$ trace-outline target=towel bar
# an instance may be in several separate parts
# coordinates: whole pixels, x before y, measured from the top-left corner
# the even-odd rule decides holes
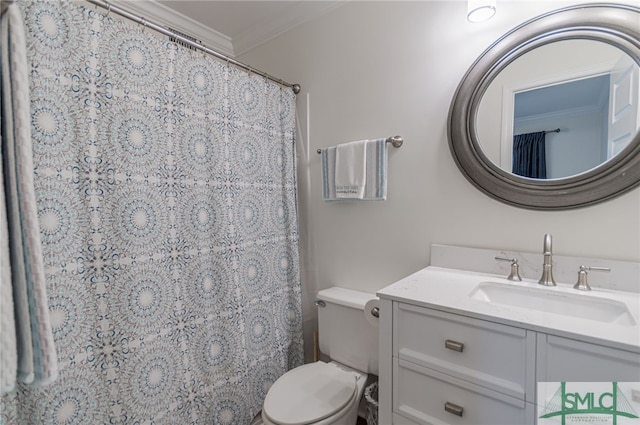
[[[393,147],[398,148],[400,148],[403,144],[403,138],[400,136],[395,135],[397,136],[393,136],[386,139],[386,143],[391,143]],[[317,154],[321,154],[322,150],[323,149],[317,149]]]

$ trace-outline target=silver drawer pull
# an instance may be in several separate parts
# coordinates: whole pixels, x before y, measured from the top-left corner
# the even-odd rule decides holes
[[[446,340],[445,343],[445,347],[448,349],[460,352],[462,352],[465,344],[451,340]]]
[[[455,415],[462,417],[463,413],[463,407],[457,405],[449,402],[445,402],[445,411],[446,411]]]

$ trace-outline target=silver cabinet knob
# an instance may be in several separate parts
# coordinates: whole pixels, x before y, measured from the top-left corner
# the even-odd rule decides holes
[[[445,402],[445,407],[444,405],[445,411],[446,411],[460,417],[462,417],[463,413],[463,407],[449,402]]]
[[[456,341],[446,339],[445,343],[445,347],[448,349],[459,352],[462,352],[464,348],[464,344]]]

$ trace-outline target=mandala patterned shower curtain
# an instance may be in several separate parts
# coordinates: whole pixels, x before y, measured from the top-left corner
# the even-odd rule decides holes
[[[1,424],[245,424],[258,412],[269,385],[287,370],[302,363],[302,336],[294,162],[295,99],[292,91],[182,47],[129,22],[118,20],[99,10],[64,1],[22,2],[31,71],[32,130],[37,201],[46,270],[49,305],[59,363],[59,379],[43,389],[21,387],[2,398]]]

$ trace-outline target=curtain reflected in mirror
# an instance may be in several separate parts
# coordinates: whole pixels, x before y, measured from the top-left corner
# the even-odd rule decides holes
[[[608,115],[610,99],[610,72],[599,76],[571,79],[518,92],[514,94],[513,134],[531,134],[546,129],[546,177],[536,177],[543,175],[532,170],[532,176],[511,171],[516,174],[528,177],[554,179],[580,174],[601,164],[607,160],[608,142]]]
[[[547,179],[546,164],[546,131],[515,135],[513,142],[513,150],[512,173],[528,178]]]
[[[576,39],[559,41],[533,49],[512,62],[496,76],[482,96],[477,115],[478,139],[483,152],[494,164],[513,174],[522,175],[513,171],[513,143],[515,135],[561,128],[563,134],[546,134],[546,179],[559,179],[579,175],[602,165],[623,149],[638,132],[638,81],[638,64],[627,54],[617,47],[600,41]],[[498,109],[503,114],[495,114]]]

